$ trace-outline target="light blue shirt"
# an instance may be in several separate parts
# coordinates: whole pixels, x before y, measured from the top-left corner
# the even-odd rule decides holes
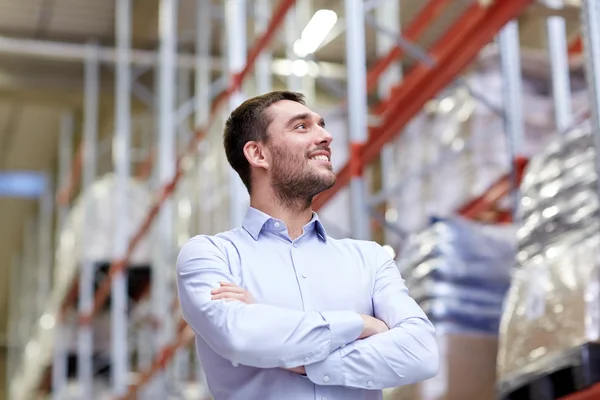
[[[197,352],[204,369],[210,391],[215,400],[351,400],[382,399],[382,388],[402,386],[430,378],[437,374],[439,359],[433,326],[424,313],[410,296],[393,260],[378,243],[348,239],[338,240],[328,237],[316,213],[297,239],[291,241],[284,223],[250,207],[241,227],[213,236],[200,235],[192,238],[181,249],[177,262],[177,282],[181,307],[185,319],[195,332]],[[239,301],[211,300],[211,290],[218,287],[221,281],[231,282],[250,291],[257,304],[246,304]],[[383,321],[390,327],[389,331],[357,341],[364,327],[360,314],[371,315]],[[306,376],[282,369],[305,365]]]

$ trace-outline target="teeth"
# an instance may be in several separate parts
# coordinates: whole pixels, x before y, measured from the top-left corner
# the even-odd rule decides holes
[[[328,161],[328,157],[323,155],[319,155],[317,156],[311,157],[311,159],[316,160]]]

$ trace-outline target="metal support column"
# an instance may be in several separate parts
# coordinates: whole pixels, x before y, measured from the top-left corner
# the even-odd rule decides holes
[[[83,151],[82,193],[87,193],[96,176],[97,148],[99,80],[99,65],[97,48],[95,44],[89,44],[87,48],[88,53],[85,64]],[[94,211],[90,209],[90,198],[86,196],[84,200],[84,230],[81,272],[79,276],[79,299],[78,310],[81,315],[87,315],[92,311],[94,294],[94,262],[86,256],[86,250],[90,244],[87,233],[89,229],[88,225],[91,219],[91,215]],[[77,364],[79,384],[79,393],[83,396],[91,396],[93,392],[93,367],[92,363],[93,347],[93,335],[91,321],[78,326],[78,350],[77,354],[78,360]]]
[[[67,358],[64,322],[56,314],[53,336],[52,387],[52,396],[53,400],[58,400],[64,398],[63,392],[65,389],[67,381]],[[68,180],[72,165],[74,122],[73,114],[70,112],[65,112],[61,117],[58,164],[57,188],[65,187]],[[56,206],[57,216],[55,235],[57,245],[58,244],[63,230],[68,211],[68,205],[63,205],[57,202]]]
[[[524,130],[522,88],[522,78],[520,58],[518,21],[512,20],[507,23],[499,33],[499,44],[503,83],[504,124],[509,148],[512,190],[513,221],[518,222],[519,196],[519,190],[515,167],[515,160],[523,148]]]
[[[246,0],[226,0],[225,7],[225,16],[227,36],[228,68],[230,79],[236,74],[242,71],[246,64],[246,54],[247,50],[246,35]],[[229,168],[229,194],[230,210],[229,223],[230,227],[234,227],[241,226],[248,204],[248,194],[245,187],[236,172],[231,168]],[[243,102],[245,96],[240,88],[229,97],[229,109],[232,110],[238,106]]]
[[[211,92],[208,90],[211,86],[212,77],[210,65],[212,34],[211,4],[203,0],[196,0],[196,48],[197,66],[195,72],[195,107],[194,124],[197,129],[205,127],[209,120],[211,104]],[[197,152],[198,156],[196,162],[197,170],[196,189],[197,196],[195,200],[199,202],[197,208],[197,233],[208,233],[211,229],[211,219],[208,212],[205,212],[208,193],[210,187],[210,183],[213,178],[210,174],[205,174],[205,158],[208,153],[209,147],[209,142],[205,137],[198,146]]]
[[[36,294],[37,298],[37,317],[41,316],[45,311],[47,301],[51,293],[52,273],[52,256],[53,252],[52,247],[52,223],[54,203],[54,197],[52,180],[50,174],[46,174],[46,188],[39,200],[38,223],[38,270],[37,277],[38,285]]]
[[[131,123],[131,27],[132,23],[131,8],[131,0],[118,0],[115,14],[116,26],[117,56],[115,90],[115,127],[113,147],[113,161],[115,174],[114,215],[115,224],[114,241],[114,259],[121,259],[125,256],[129,241],[125,225],[127,218],[127,206],[128,202],[126,196],[130,171]],[[126,271],[118,271],[114,276],[111,287],[111,372],[113,395],[119,397],[126,393],[128,386],[129,360],[127,326],[127,314],[128,300]]]
[[[558,16],[549,16],[546,22],[548,45],[548,49],[552,74],[552,83],[554,106],[555,122],[557,131],[562,134],[572,125],[572,114],[571,97],[567,39],[565,18]],[[548,7],[559,9],[563,7],[563,0],[545,0]]]
[[[18,326],[21,315],[19,311],[20,298],[22,293],[20,289],[20,282],[22,278],[21,273],[21,257],[18,255],[14,255],[11,260],[10,275],[9,299],[8,334],[7,346],[8,352],[8,362],[6,365],[6,378],[5,382],[7,387],[18,368],[20,362],[19,357],[22,353],[22,349],[19,345],[19,335]]]
[[[363,2],[358,0],[345,0],[346,24],[346,59],[348,74],[348,121],[350,144],[350,162],[352,175],[350,184],[351,224],[353,237],[357,239],[368,240],[370,236],[369,218],[366,201],[367,188],[363,176],[363,166],[359,157],[361,149],[367,139],[367,112],[366,71],[365,28]]]
[[[175,173],[176,161],[175,120],[177,71],[175,61],[177,42],[177,20],[178,0],[161,0],[159,4],[159,35],[158,104],[158,135],[157,172],[158,186],[162,187],[173,179]],[[174,228],[173,201],[171,197],[163,202],[153,229],[153,237],[155,241],[155,248],[152,279],[152,307],[155,319],[161,323],[157,330],[155,345],[157,349],[163,349],[169,344],[174,336],[174,323],[171,313],[170,307],[173,296],[171,267],[174,259]],[[160,371],[154,379],[154,398],[168,398],[166,371]]]
[[[313,1],[311,0],[296,1],[296,20],[297,28],[296,39],[300,38],[303,28],[307,25],[311,18],[313,13]],[[300,89],[306,99],[307,104],[314,107],[316,100],[316,82],[314,77],[307,73],[300,77],[301,83]],[[307,67],[304,71],[308,71]],[[301,61],[306,62],[306,59]]]
[[[35,272],[33,268],[34,266],[35,248],[33,239],[36,227],[33,219],[29,217],[26,222],[22,238],[23,242],[21,252],[22,253],[20,270],[21,276],[19,293],[32,293],[35,289],[30,285],[34,280]],[[32,317],[34,317],[32,307],[32,297],[27,296],[22,298],[19,311],[20,315],[18,326],[18,334],[20,346],[24,349],[27,342],[31,336]]]
[[[581,4],[581,11],[582,33],[586,66],[586,76],[587,80],[593,133],[596,152],[595,163],[596,161],[596,173],[600,176],[600,80],[600,3],[596,0],[583,0]]]
[[[258,57],[256,61],[255,73],[256,79],[256,91],[258,95],[264,94],[272,91],[272,80],[271,65],[272,59],[271,52],[265,49]],[[271,15],[271,0],[255,0],[255,34],[258,36],[262,35],[267,29],[269,22],[268,16]]]
[[[285,17],[285,34],[286,56],[289,61],[293,63],[297,62],[299,59],[294,50],[294,42],[300,38],[301,27],[300,29],[299,25],[298,12],[299,2],[296,3],[287,13]],[[302,78],[294,73],[294,68],[292,68],[292,72],[288,75],[286,80],[287,84],[287,90],[298,92],[302,90]]]
[[[385,1],[374,9],[376,23],[381,27],[391,31],[396,30],[401,31],[400,14],[400,1]],[[396,172],[397,169],[395,164],[394,147],[393,143],[388,143],[383,147],[381,155],[382,190],[389,191],[400,178]],[[390,94],[390,89],[398,84],[402,78],[402,71],[400,63],[396,62],[389,67],[380,77],[378,85],[378,95],[380,99],[387,99]],[[380,31],[377,31],[376,42],[376,50],[378,57],[382,57],[388,54],[397,44],[395,38]],[[386,210],[386,217],[389,215],[387,211],[396,214],[400,204],[388,200]],[[385,232],[386,242],[393,235],[393,231],[386,227]]]

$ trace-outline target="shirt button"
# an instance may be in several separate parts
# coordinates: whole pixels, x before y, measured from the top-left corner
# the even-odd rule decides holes
[[[320,398],[322,399],[320,400],[326,400],[328,399],[324,396]]]
[[[274,225],[277,229],[280,225],[280,223],[279,222],[275,222]]]
[[[302,273],[302,277],[305,278],[307,278],[307,273]]]
[[[309,357],[305,357],[304,361],[307,362],[309,362],[310,358],[309,360]]]
[[[329,376],[327,375],[326,374],[323,378],[324,381],[327,382],[329,381]]]
[[[367,385],[370,387],[374,386],[373,385],[373,382],[372,381],[368,381]]]

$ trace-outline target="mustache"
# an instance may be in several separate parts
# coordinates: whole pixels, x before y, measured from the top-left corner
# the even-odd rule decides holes
[[[318,151],[325,151],[329,153],[330,154],[332,154],[331,148],[330,147],[326,145],[321,145],[323,146],[318,146],[315,148],[310,150],[307,154],[311,154]]]

